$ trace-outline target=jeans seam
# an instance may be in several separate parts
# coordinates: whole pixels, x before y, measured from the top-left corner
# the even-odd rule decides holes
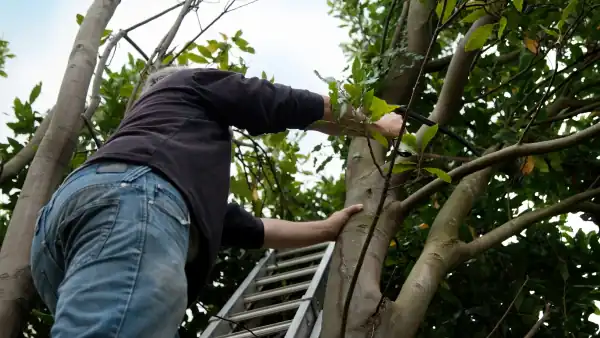
[[[144,253],[144,249],[148,224],[148,192],[145,188],[145,193],[143,198],[142,209],[142,215],[140,223],[142,227],[140,230],[141,235],[138,244],[140,248],[140,253],[138,254],[136,267],[135,268],[133,282],[129,292],[125,306],[121,315],[121,320],[116,330],[114,338],[118,338],[128,313],[127,309],[128,309],[131,303],[136,286],[140,271],[140,267]],[[146,181],[147,181],[147,177],[141,177]]]

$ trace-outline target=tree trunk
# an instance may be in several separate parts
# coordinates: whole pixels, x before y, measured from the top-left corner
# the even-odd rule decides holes
[[[84,109],[87,91],[97,60],[98,51],[102,34],[120,1],[116,0],[95,0],[86,14],[75,40],[54,109],[54,115],[31,165],[12,216],[0,254],[0,319],[1,337],[19,337],[35,291],[31,280],[30,263],[30,250],[36,216],[41,206],[47,202],[51,194],[59,184],[72,155],[82,123],[80,115]]]
[[[350,304],[344,336],[349,338],[378,337],[414,337],[424,317],[430,302],[449,269],[460,261],[463,247],[458,238],[458,226],[472,208],[472,202],[484,191],[493,168],[487,168],[463,178],[436,218],[422,252],[395,302],[383,299],[379,286],[382,266],[391,240],[401,223],[404,213],[411,210],[402,210],[402,204],[391,191],[386,196],[385,207],[368,248]],[[346,174],[346,205],[361,203],[365,205],[364,212],[350,220],[338,239],[330,267],[324,310],[324,322],[329,323],[322,328],[321,338],[342,337],[341,331],[344,305],[350,285],[369,227],[373,222],[384,184],[384,180],[374,166],[366,139],[352,139],[348,155],[348,170]],[[465,52],[465,43],[479,26],[495,22],[494,16],[486,15],[474,22],[466,36],[459,44],[450,62],[442,90],[434,110],[428,118],[440,124],[447,124],[459,112],[462,105],[462,94],[470,73],[470,67],[480,50]],[[432,38],[430,18],[434,3],[415,0],[410,3],[409,16],[407,20],[407,46],[410,53],[425,55]],[[403,104],[410,99],[413,89],[418,97],[421,86],[417,85],[421,64],[429,60],[420,60],[400,74],[391,70],[380,95],[385,101]],[[383,152],[380,145],[372,144],[376,159],[382,158]],[[425,128],[421,128],[417,134],[417,142],[420,143]],[[406,178],[400,175],[395,177],[394,186]]]

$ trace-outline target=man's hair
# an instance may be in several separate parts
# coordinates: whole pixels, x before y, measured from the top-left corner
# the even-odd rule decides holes
[[[146,92],[157,83],[163,79],[181,70],[185,69],[185,67],[179,66],[173,66],[171,67],[167,67],[159,69],[149,74],[146,80],[142,89],[141,94],[143,94]]]

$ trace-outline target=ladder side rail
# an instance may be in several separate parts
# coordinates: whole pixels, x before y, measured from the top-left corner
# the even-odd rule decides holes
[[[285,338],[307,338],[311,332],[312,326],[318,316],[319,312],[322,308],[323,299],[316,299],[318,298],[322,298],[323,292],[321,292],[325,287],[326,278],[330,262],[335,246],[335,242],[329,242],[329,244],[313,278],[310,285],[302,299],[304,300],[297,312],[286,334]]]
[[[262,277],[268,272],[263,268],[273,262],[275,258],[274,250],[268,250],[265,255],[256,265],[218,313],[217,315],[223,318],[227,318],[230,313],[242,311],[244,310],[244,299],[243,295],[249,292],[256,292],[254,282],[256,278]],[[222,320],[214,316],[210,318],[209,323],[205,330],[201,334],[200,338],[210,338],[220,334],[226,333],[232,323]]]

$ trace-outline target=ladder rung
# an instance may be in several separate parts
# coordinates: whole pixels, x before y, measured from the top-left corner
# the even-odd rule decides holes
[[[306,247],[281,251],[276,254],[276,258],[280,258],[300,253],[302,253],[318,249],[324,249],[328,246],[330,242],[325,242]]]
[[[260,337],[284,331],[288,329],[292,321],[288,321],[267,325],[252,329],[252,333],[246,330],[216,337],[217,338],[243,338]]]
[[[308,301],[303,299],[301,299],[292,301],[273,305],[251,310],[242,312],[235,314],[228,318],[229,320],[234,321],[243,321],[257,317],[261,317],[294,309],[298,308],[303,301]]]
[[[292,278],[314,274],[317,270],[319,266],[309,266],[311,267],[304,268],[283,273],[257,279],[254,283],[258,286],[261,286],[267,284]]]
[[[267,299],[273,297],[289,294],[291,293],[308,289],[311,282],[300,283],[274,289],[266,291],[254,293],[245,297],[244,300],[247,303],[254,302],[260,300]]]
[[[326,253],[322,252],[320,252],[313,254],[299,257],[287,260],[277,263],[277,262],[266,267],[267,271],[271,271],[276,269],[289,267],[295,265],[309,262],[321,259],[324,255]]]

